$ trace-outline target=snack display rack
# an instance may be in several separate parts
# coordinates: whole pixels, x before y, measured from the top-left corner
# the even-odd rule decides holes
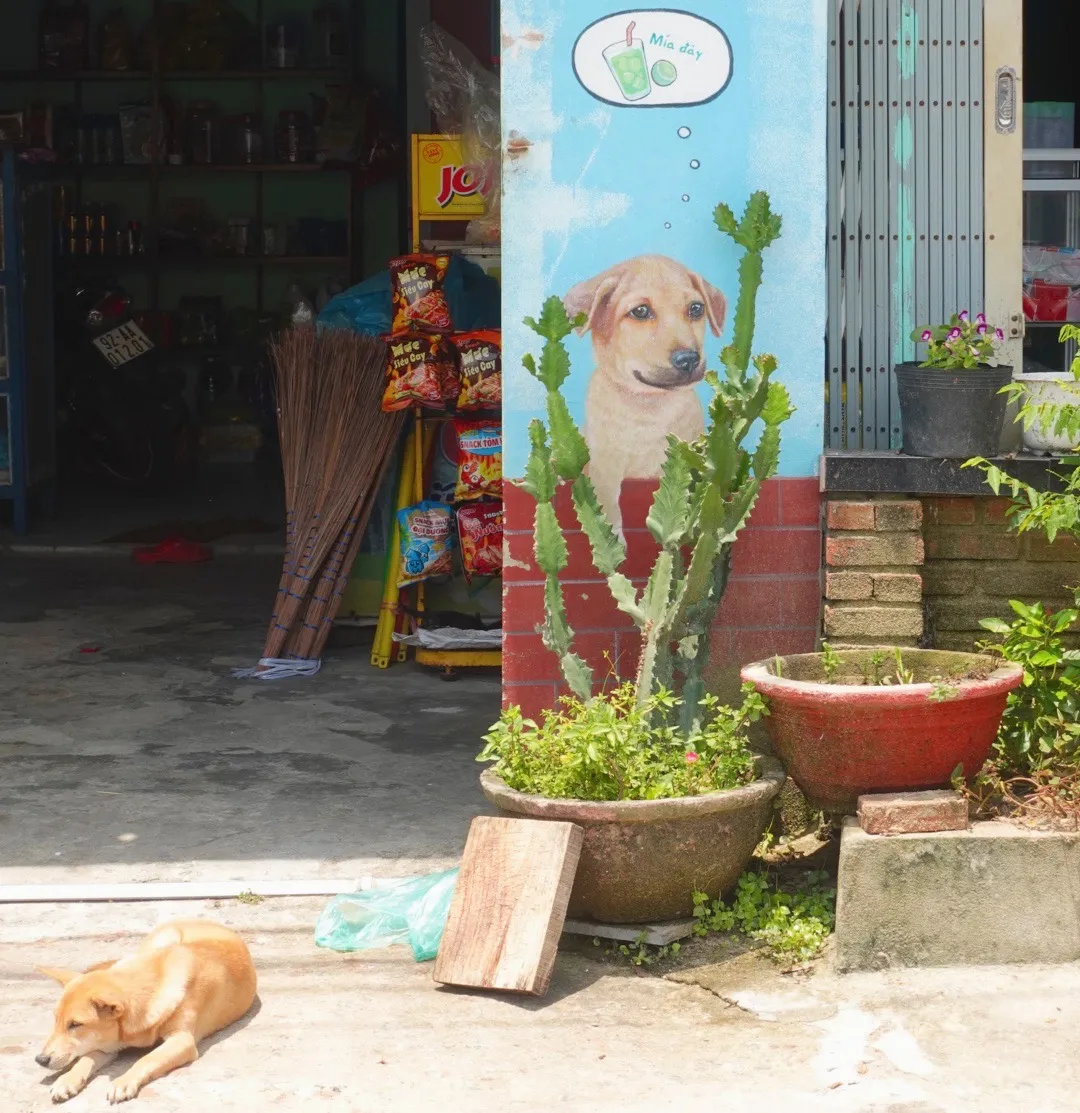
[[[401,531],[397,512],[425,500],[427,466],[440,426],[454,415],[426,412],[416,405],[412,410],[410,428],[404,448],[389,541],[383,591],[371,658],[372,665],[385,669],[393,660],[406,661],[409,647],[403,642],[394,642],[394,633],[404,633],[409,621],[400,604],[399,576]],[[475,178],[462,164],[461,145],[458,136],[420,134],[412,136],[412,250],[421,251],[427,246],[421,237],[426,223],[461,222],[483,214],[486,207]],[[501,667],[501,650],[473,648],[438,649],[416,646],[415,659],[419,664],[439,669],[449,678],[458,668]],[[415,611],[417,624],[422,625],[425,606],[425,583],[415,584]],[[439,242],[440,252],[463,247],[468,255],[467,245]],[[497,258],[497,249],[485,248],[485,256]]]

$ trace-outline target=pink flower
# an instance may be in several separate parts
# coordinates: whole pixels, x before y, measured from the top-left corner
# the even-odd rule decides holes
[[[696,752],[690,751],[686,753],[686,759],[687,763],[691,763],[698,762],[699,756]]]
[[[960,338],[962,334],[960,328],[954,327],[949,333],[947,339],[953,340]]]
[[[976,323],[980,326],[986,327],[987,323],[986,317],[984,313],[979,313],[976,318]]]
[[[969,312],[966,310],[964,310],[959,313],[959,320],[966,323],[969,319]]]
[[[979,323],[976,330],[979,335],[982,336],[986,334],[988,330],[988,325],[984,322]]]
[[[921,338],[923,342],[929,342],[933,340],[933,334],[931,330],[928,329],[923,331]]]
[[[1003,330],[998,327],[995,331],[995,338],[999,341],[1004,341],[1005,337]]]

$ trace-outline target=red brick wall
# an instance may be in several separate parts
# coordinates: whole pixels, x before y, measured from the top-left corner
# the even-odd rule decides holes
[[[713,632],[710,680],[729,689],[739,666],[772,654],[814,651],[819,626],[821,601],[821,525],[817,479],[775,479],[765,484],[752,516],[735,545],[732,574]],[[521,705],[527,715],[548,709],[565,690],[555,656],[545,649],[535,627],[543,620],[543,577],[533,560],[533,500],[516,486],[505,485],[506,553],[503,602],[503,702]],[[571,562],[562,577],[569,621],[576,632],[575,650],[591,664],[599,681],[613,670],[621,677],[634,676],[638,651],[638,635],[629,618],[616,609],[604,581],[592,567],[587,540],[579,529],[564,485],[557,508],[567,539]],[[640,585],[651,569],[657,548],[644,524],[655,484],[652,480],[624,483],[621,503],[629,557],[623,570]]]

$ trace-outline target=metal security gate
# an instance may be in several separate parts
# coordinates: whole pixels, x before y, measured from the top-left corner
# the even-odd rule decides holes
[[[900,433],[892,364],[914,358],[917,350],[908,337],[915,326],[944,320],[959,309],[983,310],[983,0],[830,0],[828,99],[828,214],[827,445],[833,449],[896,449]]]

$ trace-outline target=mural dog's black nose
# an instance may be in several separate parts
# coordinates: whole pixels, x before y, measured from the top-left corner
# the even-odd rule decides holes
[[[50,1057],[43,1053],[35,1056],[35,1062],[40,1066],[44,1068],[48,1067],[50,1063]]]
[[[670,359],[672,366],[682,373],[689,375],[696,370],[700,362],[700,353],[694,349],[679,349],[672,352]]]

